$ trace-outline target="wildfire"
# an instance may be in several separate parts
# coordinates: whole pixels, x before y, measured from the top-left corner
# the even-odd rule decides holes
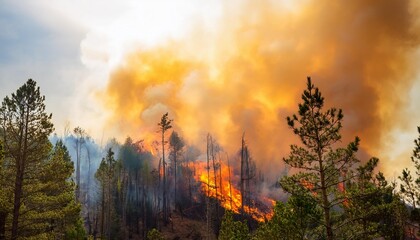
[[[314,184],[311,182],[304,179],[302,179],[301,178],[300,183],[304,188],[309,190],[314,195],[312,196],[317,196],[318,193],[312,189],[314,189]]]
[[[216,179],[214,176],[214,168],[210,165],[209,176],[207,172],[207,164],[204,162],[197,162],[196,165],[197,173],[195,177],[201,184],[201,188],[203,193],[210,197],[218,199],[220,203],[225,209],[230,210],[236,213],[240,213],[242,208],[242,194],[233,184],[232,178],[234,178],[231,169],[223,163],[221,161],[216,171]],[[243,209],[245,213],[250,214],[256,221],[262,222],[272,217],[273,213],[273,208],[275,201],[267,197],[261,197],[258,200],[267,210],[263,212],[260,208],[244,205]]]

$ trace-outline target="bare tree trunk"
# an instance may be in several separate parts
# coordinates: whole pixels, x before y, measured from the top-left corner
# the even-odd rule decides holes
[[[244,185],[245,177],[244,170],[245,152],[245,144],[244,135],[242,136],[241,153],[241,167],[240,165],[241,171],[240,177],[241,179],[240,185],[241,197],[241,214],[244,214],[244,204],[245,192]]]
[[[12,232],[11,239],[17,239],[18,235],[18,227],[20,212],[21,201],[22,193],[23,179],[24,173],[23,169],[25,168],[21,165],[23,165],[23,162],[20,158],[18,161],[20,162],[16,169],[18,169],[15,180],[14,199],[13,217],[12,224]]]
[[[107,225],[107,231],[108,239],[111,239],[111,204],[112,200],[111,187],[111,177],[109,173],[108,182],[108,202],[107,206],[108,210]]]
[[[321,186],[323,202],[324,215],[325,225],[327,233],[327,238],[328,240],[332,240],[334,239],[333,234],[330,217],[330,204],[328,198],[327,191],[327,187],[325,181],[325,171],[323,168],[323,164],[321,155],[320,153],[318,154],[319,160],[320,174]]]
[[[217,167],[215,158],[215,148],[213,139],[212,138],[211,145],[211,155],[213,167],[214,182],[215,196],[215,200],[218,201],[218,194],[217,177]],[[219,214],[219,206],[217,203],[216,208],[216,216],[220,215]]]
[[[78,137],[76,140],[76,198],[79,202],[80,198],[80,149],[79,145],[80,145]]]
[[[177,152],[178,151],[174,150],[174,203],[175,209],[176,211],[177,201]]]
[[[206,208],[207,226],[207,239],[210,239],[210,196],[210,174],[210,167],[209,163],[210,157],[210,148],[209,143],[210,145],[211,138],[210,134],[208,134],[207,139],[207,191],[206,204]]]
[[[91,209],[90,198],[90,186],[91,182],[90,180],[91,176],[90,171],[91,173],[91,161],[90,152],[87,146],[85,146],[87,153],[88,164],[87,183],[87,187],[86,191],[87,197],[86,201],[87,205],[87,217],[88,233],[90,236],[91,232],[91,224],[90,213]]]
[[[5,229],[7,214],[7,212],[3,211],[1,212],[0,213],[0,240],[4,240],[5,238]]]
[[[164,131],[162,131],[162,155],[163,173],[163,200],[162,198],[163,204],[163,218],[165,223],[166,223],[168,219],[167,204],[167,198],[166,179],[166,169],[165,154],[165,150]]]
[[[104,235],[104,228],[105,212],[105,187],[103,184],[102,189],[102,193],[101,210],[101,228],[100,226],[101,232],[101,237],[105,236]]]
[[[228,166],[228,171],[229,189],[230,203],[230,207],[232,211],[233,207],[232,200],[233,202],[232,195],[232,190],[231,175],[230,162],[228,154],[226,153],[227,160]]]
[[[143,226],[142,232],[143,238],[146,238],[147,232],[147,207],[146,209],[147,189],[145,187],[145,183],[144,178],[143,176],[142,187],[142,198],[143,214],[142,218],[143,218],[142,222]]]
[[[222,178],[222,165],[220,153],[219,155],[218,153],[219,157],[219,182],[220,192],[221,200],[224,201],[223,197],[223,193]]]
[[[187,174],[188,180],[188,189],[189,199],[189,203],[193,202],[192,201],[192,189],[191,182],[192,174],[192,170],[190,166],[190,161],[188,155],[187,158],[187,162],[188,176]]]

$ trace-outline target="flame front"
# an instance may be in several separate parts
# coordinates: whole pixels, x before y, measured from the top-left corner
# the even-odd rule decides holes
[[[242,193],[233,184],[232,179],[237,178],[232,174],[232,170],[224,163],[220,162],[216,171],[216,178],[215,176],[213,167],[210,165],[209,171],[207,171],[207,164],[204,162],[196,162],[196,180],[201,183],[201,189],[204,194],[209,197],[218,199],[221,206],[236,213],[241,213],[242,203]],[[244,212],[252,216],[252,218],[260,222],[271,219],[273,215],[273,208],[275,201],[267,197],[261,197],[257,198],[266,209],[268,210],[264,211],[256,207],[244,205]]]

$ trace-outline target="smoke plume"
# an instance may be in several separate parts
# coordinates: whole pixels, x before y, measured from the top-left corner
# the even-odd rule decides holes
[[[362,151],[380,158],[389,132],[393,127],[406,121],[403,107],[406,103],[408,91],[415,81],[416,68],[415,54],[419,41],[419,27],[416,17],[419,7],[411,0],[358,0],[348,1],[308,0],[292,6],[268,1],[234,1],[224,5],[223,14],[214,28],[204,28],[198,24],[192,27],[191,33],[181,39],[170,39],[158,46],[137,49],[127,56],[118,68],[113,71],[106,89],[101,95],[107,108],[113,113],[108,126],[116,127],[123,137],[128,135],[150,141],[157,139],[157,123],[164,112],[168,112],[174,120],[174,127],[191,143],[204,144],[207,132],[211,133],[227,151],[232,153],[240,148],[241,137],[244,131],[253,158],[269,177],[278,178],[282,165],[282,158],[288,154],[290,144],[298,141],[287,127],[285,117],[297,112],[300,95],[306,86],[306,77],[310,75],[325,97],[327,107],[343,108],[344,115],[343,144],[357,136],[361,137]]]

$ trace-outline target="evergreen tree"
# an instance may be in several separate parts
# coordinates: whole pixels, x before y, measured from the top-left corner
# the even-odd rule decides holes
[[[343,220],[342,227],[338,233],[338,238],[363,239],[377,239],[381,237],[388,239],[404,239],[404,234],[406,218],[406,210],[398,195],[395,195],[395,190],[394,186],[388,184],[381,172],[375,175],[374,171],[380,161],[376,158],[372,158],[365,164],[357,168],[356,173],[357,177],[347,182],[341,186],[341,190],[346,199],[341,206],[344,211],[341,217]]]
[[[233,240],[231,239],[240,240],[244,240],[249,239],[249,232],[247,224],[239,221],[235,221],[233,218],[233,213],[230,211],[226,211],[222,221],[218,239],[221,240]]]
[[[291,239],[315,239],[316,235],[317,221],[321,216],[321,211],[314,200],[312,195],[304,192],[299,195],[292,195],[286,203],[277,202],[274,208],[274,213],[272,218],[267,222],[262,224],[256,231],[253,237],[254,240],[273,239],[282,239],[286,240]]]
[[[11,225],[9,238],[16,239],[19,237],[28,237],[37,235],[48,230],[40,228],[35,231],[32,226],[37,223],[30,221],[35,218],[33,215],[38,207],[36,204],[38,201],[37,197],[43,189],[43,183],[40,178],[44,169],[51,151],[52,146],[48,139],[53,130],[53,125],[51,122],[52,115],[45,112],[45,97],[40,95],[40,90],[35,81],[29,79],[25,84],[9,97],[5,97],[0,108],[0,134],[4,145],[5,155],[5,160],[3,164],[2,176],[9,180],[13,181],[13,185],[7,187],[3,190],[8,199],[12,199],[12,210],[8,212],[7,216],[11,215]]]
[[[175,206],[176,206],[178,202],[177,195],[177,187],[178,189],[177,180],[177,175],[178,165],[180,158],[180,156],[185,145],[183,139],[179,136],[177,132],[173,131],[170,136],[169,138],[169,142],[171,151],[170,155],[172,159],[174,172],[174,198]]]
[[[165,158],[165,143],[166,145],[165,136],[165,132],[171,128],[172,128],[172,120],[168,118],[168,113],[166,113],[162,116],[161,120],[158,124],[159,128],[159,132],[161,133],[162,155],[162,161],[163,183],[163,191],[162,198],[163,204],[162,208],[163,214],[163,219],[165,223],[168,222],[169,216],[169,207],[167,193],[168,192],[167,185],[166,163]]]
[[[419,204],[420,206],[420,127],[417,128],[419,136],[414,142],[415,146],[412,155],[411,160],[414,164],[416,176],[414,179],[412,175],[408,169],[404,169],[402,172],[402,176],[398,177],[401,181],[400,189],[401,193],[404,198],[413,208],[413,218],[419,220],[420,220],[420,215],[418,209]]]
[[[157,229],[154,228],[150,230],[147,234],[147,240],[164,240],[164,237],[162,235]]]
[[[353,176],[346,174],[357,160],[354,155],[358,148],[359,142],[359,138],[356,137],[355,141],[350,143],[346,148],[338,148],[334,149],[335,144],[340,141],[341,137],[340,132],[342,126],[341,122],[343,118],[342,110],[334,108],[323,111],[324,103],[324,98],[318,88],[315,88],[308,76],[307,88],[302,95],[303,103],[299,104],[299,109],[298,114],[287,118],[288,125],[300,139],[303,146],[292,145],[290,155],[283,161],[288,165],[301,171],[289,177],[287,176],[281,180],[281,185],[283,189],[292,194],[297,194],[306,189],[313,194],[315,200],[323,213],[323,219],[322,223],[325,227],[326,238],[330,240],[334,238],[332,212],[333,207],[342,203],[345,199],[337,193],[338,184],[344,182]]]
[[[0,142],[0,186],[2,186],[2,191],[0,191],[0,239],[5,239],[6,224],[6,220],[8,212],[8,211],[11,207],[9,203],[7,193],[11,191],[6,188],[7,184],[7,179],[4,177],[6,176],[3,164],[4,164],[4,158],[3,145],[1,139]]]
[[[113,190],[115,175],[116,161],[114,158],[114,153],[111,148],[109,148],[106,157],[102,159],[99,167],[95,175],[100,184],[101,192],[100,200],[101,198],[101,221],[100,225],[101,233],[101,237],[111,239],[111,231],[112,223],[114,219],[111,213],[114,213],[113,196]]]
[[[84,228],[80,229],[81,220],[80,215],[81,208],[80,203],[76,200],[74,195],[75,185],[71,178],[72,174],[74,171],[74,167],[67,149],[63,142],[60,139],[55,146],[51,157],[46,166],[46,169],[42,176],[42,179],[45,185],[43,192],[45,198],[43,202],[38,203],[40,206],[44,205],[44,209],[48,209],[42,214],[46,216],[44,221],[50,223],[50,227],[56,238],[63,238],[70,232],[76,232],[78,237],[77,239],[83,239],[85,236]]]
[[[80,202],[81,182],[81,172],[80,172],[82,153],[82,147],[85,143],[86,132],[81,127],[77,127],[73,130],[74,136],[75,134],[74,143],[74,147],[76,151],[76,197]]]

